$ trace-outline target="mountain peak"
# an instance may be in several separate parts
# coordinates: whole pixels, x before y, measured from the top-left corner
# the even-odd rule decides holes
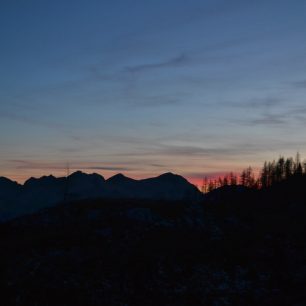
[[[171,172],[167,172],[165,173],[164,173],[157,177],[156,178],[164,180],[176,180],[185,181],[183,182],[188,181],[185,178],[177,174],[175,174]]]
[[[88,174],[88,173],[83,172],[79,170],[70,174],[68,178],[73,178],[80,179],[85,178],[83,179],[88,178],[95,178],[102,179],[103,181],[105,180],[103,176],[99,174],[95,173]]]
[[[0,183],[2,188],[8,188],[9,186],[13,187],[18,186],[20,185],[15,181],[9,179],[5,177],[0,177]]]
[[[134,180],[128,177],[121,173],[119,173],[113,176],[108,179],[107,178],[107,182],[112,183],[117,183],[121,182],[130,181]]]
[[[16,182],[9,179],[5,177],[0,176],[0,182],[3,183],[16,183]]]
[[[170,177],[179,176],[171,172],[167,172],[162,174],[158,177]]]
[[[70,174],[69,177],[77,177],[86,176],[87,174],[79,170],[77,171],[76,171]]]
[[[24,185],[26,186],[40,182],[41,183],[48,183],[53,182],[57,180],[53,175],[49,175],[47,176],[43,176],[39,178],[31,177],[26,181],[25,181]]]

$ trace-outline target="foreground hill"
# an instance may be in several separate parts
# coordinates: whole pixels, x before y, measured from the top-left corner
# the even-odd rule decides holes
[[[35,214],[18,218],[0,226],[2,287],[2,298],[6,306],[15,305],[25,306],[30,305],[50,306],[87,305],[91,306],[104,305],[110,306],[125,305],[141,306],[170,305],[174,306],[199,305],[288,305],[292,306],[305,305],[306,261],[305,223],[306,219],[306,191],[304,180],[283,182],[271,188],[259,191],[237,186],[221,188],[207,195],[201,204],[187,201],[123,200],[103,200],[79,201],[46,209]],[[126,180],[118,176],[114,180]]]
[[[201,194],[195,186],[191,184],[183,177],[170,173],[166,173],[154,178],[139,180],[132,179],[120,174],[106,180],[101,175],[95,174],[86,174],[78,171],[65,178],[57,178],[53,176],[44,176],[40,178],[31,178],[26,181],[24,185],[20,185],[5,178],[0,178],[0,220],[8,220],[21,215],[36,212],[43,208],[50,207],[63,202],[68,202],[86,199],[93,199],[102,198],[117,199],[121,198],[128,199],[159,200],[167,200],[171,201],[186,200],[195,200],[200,198]]]

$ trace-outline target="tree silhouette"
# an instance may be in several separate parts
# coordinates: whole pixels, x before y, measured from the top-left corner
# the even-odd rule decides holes
[[[253,170],[250,166],[242,170],[239,178],[232,172],[228,173],[221,177],[221,176],[216,179],[212,179],[208,180],[206,177],[203,183],[203,187],[202,189],[204,193],[209,192],[217,188],[229,185],[231,186],[238,185],[238,184],[246,187],[255,189],[266,188],[270,187],[273,185],[282,181],[290,179],[292,177],[298,177],[306,175],[306,159],[301,163],[301,158],[299,153],[297,153],[294,159],[291,157],[287,158],[280,156],[278,160],[274,160],[269,162],[265,161],[262,167],[259,172],[259,175],[256,177]]]

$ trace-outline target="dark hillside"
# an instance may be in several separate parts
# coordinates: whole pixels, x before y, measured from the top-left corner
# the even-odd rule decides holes
[[[306,210],[304,177],[292,181],[287,181],[263,190],[255,190],[235,186],[218,189],[207,195],[203,203],[193,204],[182,201],[178,202],[131,200],[110,200],[82,201],[51,208],[31,216],[23,217],[1,225],[1,254],[3,298],[7,305],[182,305],[203,305],[304,305],[306,301],[305,287],[306,279],[306,253],[305,230]]]

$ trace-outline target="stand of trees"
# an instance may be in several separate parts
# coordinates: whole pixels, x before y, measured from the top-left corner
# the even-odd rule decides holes
[[[213,179],[204,178],[201,192],[206,193],[223,186],[232,185],[239,185],[255,189],[266,188],[294,176],[301,176],[306,175],[306,161],[301,161],[300,155],[301,154],[297,153],[295,158],[287,158],[281,157],[277,160],[273,160],[272,162],[265,162],[263,166],[258,175],[256,175],[251,167],[244,169],[240,174],[236,174],[231,172],[221,177]]]
[[[288,179],[293,176],[299,176],[306,175],[306,161],[301,162],[300,154],[298,152],[295,159],[291,158],[287,158],[281,157],[276,161],[270,162],[265,162],[261,171],[260,179],[261,187],[264,188],[269,187],[274,184]]]

